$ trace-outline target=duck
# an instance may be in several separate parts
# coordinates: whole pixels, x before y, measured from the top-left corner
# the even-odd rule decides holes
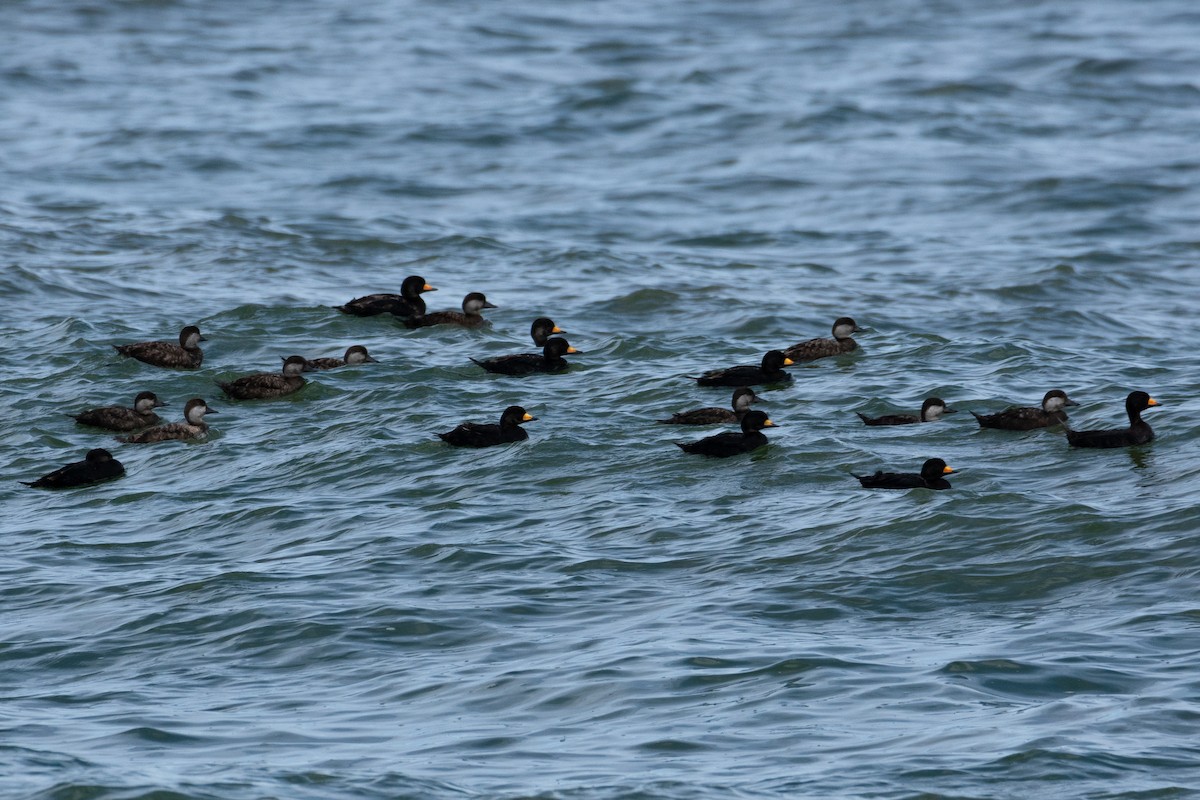
[[[178,369],[197,369],[203,361],[203,355],[198,342],[207,341],[201,334],[198,326],[190,325],[183,328],[180,333],[178,343],[163,341],[151,341],[113,346],[119,354],[158,367]]]
[[[127,437],[118,437],[118,441],[126,443],[154,443],[171,440],[187,440],[201,438],[207,435],[209,427],[204,420],[205,415],[220,413],[207,405],[202,398],[193,398],[186,403],[184,411],[184,421],[157,426]]]
[[[1149,424],[1141,419],[1141,412],[1151,407],[1162,405],[1145,391],[1133,391],[1127,396],[1125,405],[1130,424],[1128,428],[1075,431],[1067,427],[1066,434],[1070,446],[1089,448],[1114,448],[1146,444],[1154,439],[1154,433]]]
[[[162,419],[155,413],[153,409],[167,406],[152,392],[144,391],[137,394],[132,407],[111,406],[89,409],[71,416],[79,424],[102,428],[115,431],[131,431],[162,423]]]
[[[321,371],[340,367],[365,363],[378,363],[378,360],[371,356],[364,345],[353,345],[346,350],[343,358],[327,357],[312,359],[304,359],[303,372]],[[280,357],[286,363],[288,357]]]
[[[806,362],[851,352],[858,348],[858,344],[850,335],[861,330],[851,317],[841,317],[834,322],[832,328],[832,338],[816,338],[795,344],[783,351],[786,356],[796,362]]]
[[[32,488],[60,489],[88,485],[121,477],[125,472],[124,466],[107,450],[100,448],[88,450],[84,460],[70,463],[42,476],[31,482],[20,482]]]
[[[951,484],[942,476],[955,473],[942,458],[932,458],[924,461],[919,474],[909,473],[892,473],[879,470],[873,475],[862,476],[854,475],[864,488],[881,489],[899,489],[926,488],[936,490],[951,489]]]
[[[703,455],[711,457],[724,458],[750,452],[767,444],[769,439],[760,431],[766,428],[779,427],[762,411],[753,410],[746,413],[741,420],[741,432],[728,432],[714,435],[689,443],[674,442],[680,449],[687,453]]]
[[[944,414],[950,414],[957,413],[957,409],[949,408],[942,399],[935,397],[930,397],[923,402],[919,415],[898,414],[888,415],[872,418],[865,415],[860,412],[856,412],[867,426],[888,426],[937,421]]]
[[[536,347],[544,347],[547,342],[552,335],[567,333],[555,324],[554,321],[547,317],[539,317],[532,322],[530,331],[532,339]]]
[[[718,407],[708,407],[676,413],[670,418],[656,421],[661,424],[694,425],[709,425],[738,422],[748,413],[751,404],[762,401],[750,387],[740,387],[734,390],[731,401],[732,410]]]
[[[287,357],[284,361],[281,373],[260,373],[241,377],[231,382],[214,381],[230,398],[241,400],[270,399],[285,396],[300,390],[307,382],[300,374],[304,369],[306,361],[302,356],[295,355]]]
[[[581,352],[570,345],[566,339],[555,337],[545,343],[542,354],[531,353],[502,356],[483,360],[469,359],[490,373],[520,376],[538,373],[560,373],[568,370],[569,365],[562,356],[566,354],[577,354]]]
[[[537,419],[520,406],[512,405],[505,409],[498,424],[486,424],[465,422],[448,432],[435,434],[442,440],[454,446],[461,447],[481,448],[525,440],[529,435],[520,425]]]
[[[1062,409],[1066,406],[1079,406],[1077,402],[1069,398],[1063,390],[1054,389],[1045,393],[1040,408],[1030,407],[1014,407],[992,414],[979,414],[971,412],[982,428],[1025,431],[1067,423],[1067,413]]]
[[[425,292],[436,291],[436,287],[429,285],[422,276],[409,276],[402,282],[400,294],[382,293],[369,295],[353,299],[344,305],[334,307],[343,313],[361,317],[366,317],[389,313],[402,318],[425,315],[426,311],[426,304],[420,295]]]
[[[405,322],[407,328],[412,329],[442,325],[455,325],[471,328],[482,327],[489,322],[479,313],[486,308],[497,308],[497,306],[489,302],[483,293],[473,292],[466,295],[462,303],[462,311],[440,311],[418,316],[409,317]]]
[[[786,366],[790,366],[795,363],[778,350],[771,350],[764,355],[759,366],[743,365],[709,371],[694,379],[702,386],[732,386],[737,387],[761,384],[787,383],[793,381],[793,377],[782,369]]]

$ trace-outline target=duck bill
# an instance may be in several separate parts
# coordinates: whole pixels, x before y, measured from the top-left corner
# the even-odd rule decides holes
[[[955,470],[949,466],[945,466],[943,470],[943,474],[952,474],[956,471]]]
[[[537,418],[526,412],[522,418],[522,422],[535,421]]]
[[[784,361],[783,362],[783,366],[791,366],[795,363],[792,359],[785,357]]]
[[[436,287],[434,287],[426,283],[420,291],[425,292],[437,291]]]
[[[1163,405],[1161,403],[1153,398],[1148,398],[1147,405],[1151,407]]]

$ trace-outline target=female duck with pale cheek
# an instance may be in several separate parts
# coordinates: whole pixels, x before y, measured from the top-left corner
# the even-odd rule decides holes
[[[784,350],[784,355],[796,362],[806,362],[851,352],[858,348],[857,342],[850,336],[860,330],[852,318],[843,317],[836,320],[832,327],[832,338],[817,338],[798,343]]]
[[[328,370],[344,366],[350,366],[365,363],[378,363],[376,359],[370,356],[365,346],[359,345],[353,345],[346,350],[343,358],[329,357],[313,359],[305,359],[303,371],[307,372]],[[285,364],[287,359],[283,358]]]
[[[201,438],[207,435],[209,427],[204,419],[205,415],[219,413],[214,409],[208,407],[203,399],[193,398],[185,405],[185,421],[172,423],[151,428],[143,432],[125,437],[118,437],[118,441],[129,443],[153,443],[171,440],[187,440]]]
[[[115,431],[131,431],[162,423],[162,419],[153,410],[165,406],[153,392],[141,392],[136,396],[133,408],[113,406],[90,409],[76,415],[72,415],[78,424],[93,426]]]
[[[267,399],[282,397],[300,390],[307,383],[300,373],[304,371],[305,359],[301,356],[294,355],[287,358],[283,363],[282,373],[261,373],[242,377],[228,383],[217,381],[217,385],[231,398],[240,400]]]
[[[931,397],[925,400],[918,415],[904,414],[885,415],[874,418],[869,417],[859,412],[856,412],[867,426],[885,426],[909,424],[938,421],[944,414],[958,413],[956,409],[949,408],[941,398]]]
[[[702,425],[709,425],[740,422],[750,410],[750,405],[761,400],[750,387],[740,387],[733,392],[731,403],[732,410],[718,407],[709,407],[676,413],[669,419],[657,420],[661,424]]]
[[[119,354],[155,366],[178,369],[197,369],[203,361],[203,354],[198,343],[206,340],[201,334],[197,326],[187,326],[181,330],[178,343],[163,341],[153,341],[113,346]]]
[[[1040,408],[1030,407],[1013,407],[997,413],[983,415],[971,412],[982,428],[986,428],[1023,431],[1038,429],[1067,423],[1067,414],[1063,409],[1067,406],[1079,406],[1061,390],[1051,390],[1045,394]]]
[[[453,325],[471,328],[482,327],[488,322],[480,312],[486,308],[498,308],[488,301],[483,293],[473,292],[465,296],[462,305],[462,312],[454,311],[441,311],[413,317],[406,320],[406,326],[411,329],[441,325]]]

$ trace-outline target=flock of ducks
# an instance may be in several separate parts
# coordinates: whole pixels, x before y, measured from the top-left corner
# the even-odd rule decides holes
[[[793,379],[785,367],[852,352],[859,346],[851,336],[861,330],[852,318],[842,316],[833,323],[831,337],[805,340],[784,350],[768,350],[759,363],[712,370],[692,378],[701,386],[734,387],[730,408],[709,407],[677,413],[661,424],[704,425],[739,423],[740,431],[721,433],[690,442],[675,442],[686,453],[722,458],[748,453],[768,444],[763,429],[778,427],[764,412],[750,409],[759,398],[751,386],[790,383]],[[1140,413],[1160,404],[1143,391],[1133,391],[1126,397],[1128,428],[1078,431],[1069,428],[1065,407],[1079,405],[1059,389],[1046,392],[1040,407],[1015,407],[991,414],[973,414],[981,427],[1021,432],[1061,425],[1072,447],[1111,448],[1145,444],[1155,437]],[[203,438],[208,432],[205,415],[219,413],[199,397],[187,401],[182,422],[164,423],[155,410],[166,406],[153,392],[139,392],[132,407],[112,406],[87,410],[73,416],[78,424],[125,433],[118,441],[135,444]],[[488,324],[481,311],[496,307],[480,292],[466,294],[460,310],[428,312],[422,294],[436,289],[418,275],[404,280],[399,294],[374,294],[353,299],[336,310],[359,317],[392,314],[410,329],[444,325],[475,329]],[[306,383],[303,373],[375,362],[363,345],[353,345],[340,357],[309,359],[296,355],[284,358],[281,372],[252,374],[227,382],[215,382],[227,397],[238,400],[261,400],[286,396],[300,390]],[[565,372],[570,367],[563,356],[580,352],[559,335],[564,332],[546,316],[533,321],[529,334],[541,351],[471,361],[490,373],[513,376]],[[153,341],[114,346],[119,354],[156,367],[188,370],[200,368],[204,356],[199,344],[205,340],[197,326],[183,327],[177,342]],[[493,424],[467,422],[436,436],[453,446],[482,448],[528,439],[522,424],[536,419],[520,406],[509,406]],[[106,449],[91,449],[83,460],[69,464],[24,485],[39,488],[71,488],[123,476],[125,468]],[[949,489],[945,475],[955,472],[940,458],[927,459],[918,473],[876,472],[872,475],[855,475],[863,487],[886,489]],[[857,414],[868,427],[934,422],[957,411],[935,396],[925,399],[918,414],[889,414],[878,417]]]

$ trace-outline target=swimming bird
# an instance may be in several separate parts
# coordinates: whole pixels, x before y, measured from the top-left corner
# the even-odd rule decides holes
[[[136,396],[133,407],[112,406],[89,409],[72,416],[78,424],[93,426],[115,431],[130,431],[161,423],[162,419],[155,413],[153,409],[166,406],[153,392],[143,391]]]
[[[154,427],[136,434],[125,437],[118,437],[118,441],[129,443],[153,443],[171,440],[186,440],[204,437],[210,428],[204,420],[205,414],[215,414],[220,412],[208,406],[202,398],[192,398],[185,404],[184,421]]]
[[[304,371],[306,361],[302,356],[294,355],[287,357],[284,361],[281,373],[261,373],[245,376],[228,383],[219,381],[214,381],[230,398],[242,400],[257,399],[270,399],[284,396],[300,390],[308,382],[299,374]]]
[[[541,317],[534,320],[531,326],[531,336],[535,345],[539,347],[544,347],[551,335],[566,333],[555,324],[550,318],[545,317]]]
[[[429,313],[421,316],[414,316],[405,320],[406,327],[413,329],[447,324],[465,327],[481,327],[488,322],[481,314],[482,309],[498,307],[488,301],[483,293],[473,292],[466,295],[463,301],[461,312],[448,310]]]
[[[949,408],[942,399],[935,397],[929,397],[923,403],[919,415],[898,414],[886,415],[874,418],[869,417],[859,412],[855,412],[867,426],[887,426],[937,421],[944,414],[958,413],[956,409]]]
[[[404,318],[426,314],[426,304],[420,295],[425,292],[436,291],[436,288],[428,284],[422,276],[409,276],[402,282],[400,294],[380,293],[356,298],[341,306],[334,307],[343,313],[361,317],[373,316],[388,313]]]
[[[761,400],[750,387],[740,387],[734,390],[731,402],[732,410],[718,407],[708,407],[676,413],[670,419],[656,420],[661,424],[698,425],[708,425],[738,422],[748,413],[751,404]]]
[[[727,432],[711,436],[689,443],[674,442],[684,452],[722,458],[750,452],[768,443],[768,438],[761,432],[763,428],[778,427],[763,411],[752,410],[746,413],[741,420],[741,432]]]
[[[68,464],[43,476],[32,482],[20,482],[32,488],[45,488],[49,489],[68,488],[87,485],[119,477],[125,473],[123,465],[113,457],[109,451],[97,448],[88,451],[84,460]]]
[[[746,386],[758,384],[787,383],[794,379],[782,367],[793,365],[793,361],[778,350],[767,351],[763,357],[760,366],[743,365],[709,371],[694,379],[702,386]]]
[[[955,472],[941,458],[930,458],[923,463],[919,474],[907,473],[888,473],[878,470],[874,475],[864,476],[854,475],[864,488],[895,489],[927,488],[936,490],[949,489],[952,485],[942,476]]]
[[[178,343],[163,341],[152,341],[113,346],[119,354],[155,366],[179,369],[196,369],[202,364],[203,355],[198,342],[207,341],[201,334],[197,326],[191,325],[183,328],[180,333]]]
[[[526,412],[524,408],[514,405],[505,409],[500,418],[499,424],[486,424],[465,422],[448,432],[435,434],[442,440],[454,446],[479,448],[525,440],[529,435],[521,428],[521,423],[537,419]]]
[[[986,428],[1025,431],[1067,423],[1067,413],[1062,409],[1066,406],[1078,406],[1079,404],[1067,396],[1065,392],[1056,389],[1047,392],[1044,396],[1040,408],[1030,407],[1012,407],[996,413],[983,415],[971,412],[982,428]]]
[[[564,372],[570,367],[562,355],[580,353],[564,339],[556,337],[547,341],[541,354],[531,353],[502,356],[483,360],[469,359],[490,373],[520,376],[536,373],[555,373]]]
[[[346,350],[343,358],[327,357],[312,359],[305,359],[302,371],[306,372],[327,370],[350,365],[357,365],[363,363],[378,363],[376,359],[369,355],[366,347],[362,345],[353,345]],[[286,363],[288,357],[280,357]]]
[[[1128,428],[1116,429],[1073,431],[1068,426],[1066,433],[1069,444],[1076,447],[1095,448],[1113,448],[1145,444],[1153,440],[1154,433],[1149,424],[1141,419],[1141,412],[1147,409],[1161,404],[1143,391],[1133,391],[1127,397],[1125,405],[1130,424]]]
[[[832,328],[832,338],[816,338],[795,344],[783,351],[784,355],[796,362],[804,362],[851,352],[858,347],[857,342],[850,335],[860,330],[853,319],[848,317],[841,317],[834,322]]]

